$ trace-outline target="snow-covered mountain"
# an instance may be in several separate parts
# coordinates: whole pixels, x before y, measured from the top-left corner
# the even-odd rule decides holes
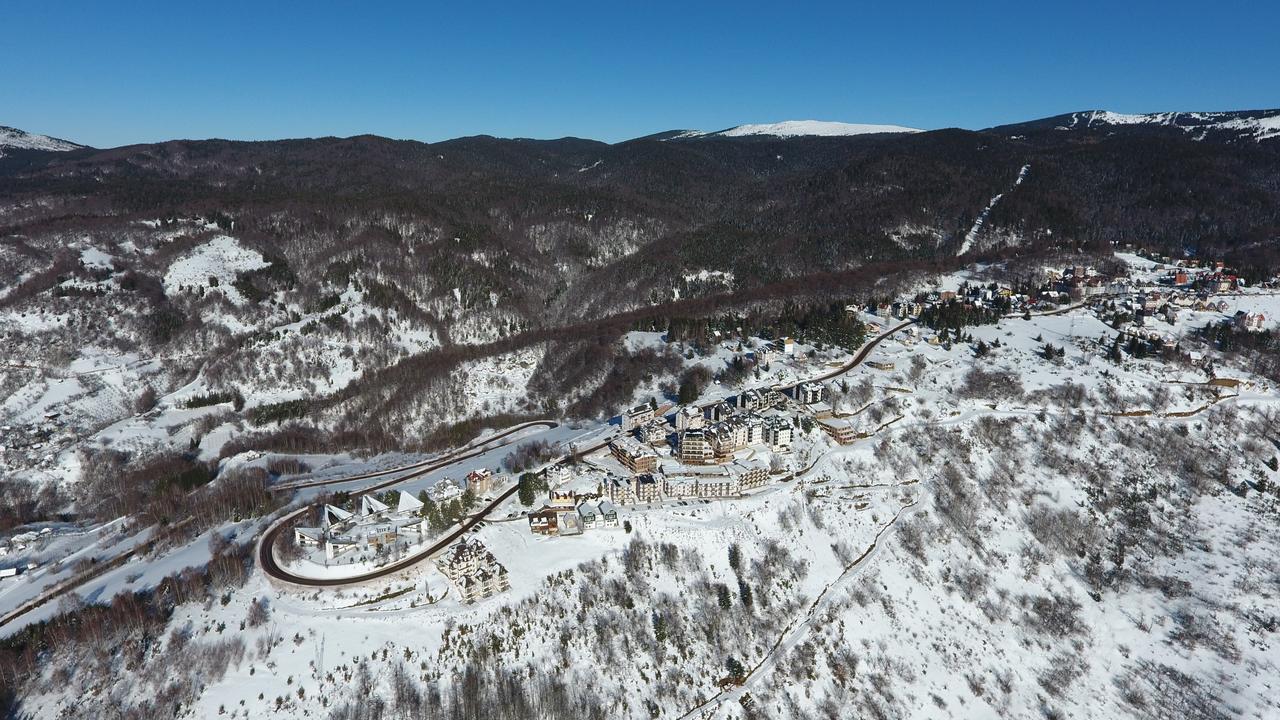
[[[3,155],[3,149],[9,149],[55,151],[68,151],[86,147],[81,145],[57,138],[27,132],[16,128],[5,126],[0,126],[0,155]]]
[[[676,136],[680,138],[713,136],[728,137],[761,136],[791,137],[806,136],[847,136],[884,133],[916,133],[922,130],[896,125],[874,124],[860,124],[812,120],[792,120],[765,124],[746,124],[715,132],[685,131]]]
[[[1086,130],[1126,130],[1171,128],[1185,131],[1192,139],[1249,140],[1259,142],[1280,137],[1280,109],[1264,110],[1209,112],[1169,112],[1138,114],[1120,113],[1104,110],[1094,110],[1070,113],[1032,122],[993,128],[999,131],[1043,130],[1050,129],[1061,131]]]

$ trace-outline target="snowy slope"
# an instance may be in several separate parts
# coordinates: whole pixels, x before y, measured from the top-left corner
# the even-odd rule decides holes
[[[58,151],[68,151],[85,147],[65,140],[42,135],[30,133],[19,129],[0,125],[0,155],[5,148],[29,150]]]
[[[716,132],[686,131],[674,137],[681,138],[714,136],[725,137],[763,136],[789,137],[810,136],[847,136],[882,133],[909,133],[922,132],[918,129],[895,125],[861,124],[811,120],[794,120],[765,124],[747,124]]]
[[[1203,139],[1206,132],[1226,131],[1239,135],[1242,139],[1249,138],[1259,141],[1280,137],[1280,110],[1249,112],[1173,112],[1142,114],[1126,114],[1099,110],[1073,113],[1057,128],[1064,130],[1113,126],[1154,125],[1176,127],[1194,135],[1198,139]]]

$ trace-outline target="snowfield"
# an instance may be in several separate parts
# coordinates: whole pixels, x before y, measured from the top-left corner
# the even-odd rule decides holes
[[[215,278],[217,281],[216,289],[238,304],[245,302],[243,296],[233,285],[240,273],[266,267],[270,264],[257,251],[244,248],[234,237],[220,234],[198,247],[193,252],[172,263],[164,277],[164,287],[167,294],[175,294],[185,289],[189,292],[198,287],[203,288],[211,286]]]
[[[895,125],[881,124],[864,124],[811,120],[794,120],[763,124],[747,124],[716,132],[685,131],[676,137],[720,136],[729,137],[758,136],[774,136],[783,138],[807,136],[848,136],[884,133],[918,133],[919,129]]]

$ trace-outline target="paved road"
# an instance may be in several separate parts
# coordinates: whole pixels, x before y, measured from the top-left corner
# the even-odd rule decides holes
[[[463,448],[441,458],[435,458],[407,465],[357,475],[338,478],[312,480],[281,484],[272,487],[271,492],[277,492],[329,485],[375,478],[410,470],[421,469],[420,472],[393,479],[392,483],[413,478],[455,462],[472,457],[492,449],[489,445],[492,441],[502,439],[530,427],[545,427],[552,430],[560,425],[557,421],[543,420],[524,423],[471,443]],[[365,489],[361,492],[382,488],[390,482]],[[465,455],[459,454],[473,448],[479,448]]]

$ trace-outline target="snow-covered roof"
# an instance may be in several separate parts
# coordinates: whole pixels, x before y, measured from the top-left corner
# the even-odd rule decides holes
[[[366,516],[388,510],[389,506],[370,495],[366,494],[361,497],[361,505],[360,516]]]
[[[399,491],[398,496],[397,512],[415,512],[419,510],[423,507],[424,503],[412,495],[403,491]]]

